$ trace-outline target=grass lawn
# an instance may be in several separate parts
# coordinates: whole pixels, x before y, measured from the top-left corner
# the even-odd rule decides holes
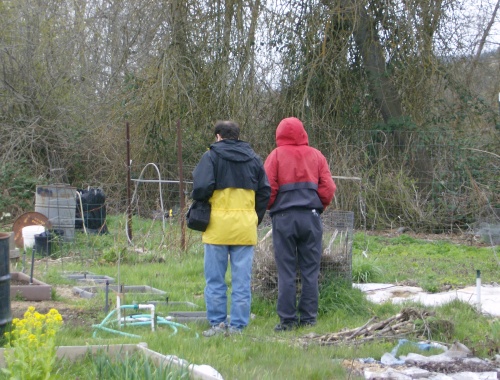
[[[122,285],[145,285],[165,291],[170,303],[163,302],[165,297],[156,296],[158,316],[166,316],[173,311],[204,311],[203,249],[199,232],[188,231],[183,238],[176,225],[167,223],[165,233],[161,233],[161,223],[134,220],[134,246],[126,243],[123,218],[108,217],[110,234],[101,236],[77,234],[75,243],[62,245],[50,258],[37,261],[36,278],[55,286],[52,303],[58,308],[72,308],[60,313],[68,316],[57,336],[57,345],[91,345],[147,342],[149,349],[168,355],[175,355],[193,364],[207,364],[216,369],[224,379],[363,379],[349,364],[358,358],[379,358],[395,346],[397,339],[385,338],[325,346],[317,344],[311,337],[359,327],[375,316],[382,320],[394,315],[409,305],[373,304],[367,301],[362,292],[344,285],[341,281],[330,279],[321,285],[320,312],[317,326],[277,334],[273,329],[278,320],[275,310],[275,300],[254,296],[252,306],[253,319],[242,335],[205,338],[201,334],[209,325],[205,322],[188,322],[185,328],[174,330],[167,325],[159,325],[155,333],[147,326],[128,326],[121,330],[141,336],[134,338],[91,328],[106,317],[104,292],[98,293],[92,300],[72,297],[58,289],[71,288],[75,284],[63,276],[68,272],[89,272],[112,277]],[[429,292],[474,285],[477,269],[481,270],[483,283],[500,282],[500,265],[494,247],[461,244],[406,235],[393,236],[375,235],[359,232],[354,234],[353,253],[353,280],[365,282],[401,283],[421,286]],[[494,357],[500,346],[500,321],[480,315],[468,304],[455,302],[432,309],[417,305],[410,306],[433,313],[433,321],[446,321],[447,329],[437,328],[407,336],[409,340],[427,339],[448,344],[456,340],[465,344],[480,358]],[[60,364],[60,377],[86,379],[113,378],[99,360],[88,360],[78,365]],[[143,375],[150,372],[148,365],[135,358],[122,363],[136,377],[124,377],[123,372],[115,378],[186,378],[186,373],[172,371],[171,375]],[[149,295],[125,295],[122,304],[145,302]],[[40,308],[44,304],[13,300],[18,308],[33,306]],[[108,299],[113,308],[117,297],[112,293]],[[180,249],[184,240],[187,250]]]

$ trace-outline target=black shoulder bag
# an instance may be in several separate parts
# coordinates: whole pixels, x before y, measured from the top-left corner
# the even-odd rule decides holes
[[[187,224],[188,228],[199,231],[204,231],[207,229],[210,219],[211,208],[211,204],[207,201],[200,201],[194,200],[189,209],[186,215]]]
[[[188,228],[195,230],[204,232],[207,228],[210,221],[211,208],[211,204],[207,201],[202,201],[194,200],[188,210],[186,216],[187,224]]]

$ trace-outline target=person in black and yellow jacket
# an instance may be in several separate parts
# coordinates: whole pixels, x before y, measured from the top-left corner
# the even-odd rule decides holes
[[[246,142],[239,140],[240,129],[236,123],[231,121],[218,121],[215,126],[216,141],[203,156],[193,172],[193,185],[192,198],[196,200],[208,200],[211,205],[210,223],[202,236],[204,247],[205,298],[207,310],[207,318],[211,328],[203,333],[204,336],[212,336],[221,333],[238,333],[249,324],[251,300],[251,278],[254,247],[257,243],[257,228],[265,214],[271,191],[261,159]],[[229,260],[231,267],[232,285],[230,317],[227,321],[227,286],[225,278]]]

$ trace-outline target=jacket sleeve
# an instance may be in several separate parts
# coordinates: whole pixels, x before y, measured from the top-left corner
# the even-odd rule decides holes
[[[193,171],[193,190],[191,196],[194,200],[207,201],[212,195],[215,188],[214,161],[213,162],[210,150],[204,153],[200,161]]]
[[[336,189],[336,185],[332,177],[326,158],[321,154],[319,162],[320,162],[319,174],[318,189],[318,195],[322,203],[325,209],[332,201],[335,194]]]
[[[267,205],[267,209],[270,209],[273,204],[274,204],[279,188],[278,176],[278,172],[277,167],[278,163],[276,159],[276,150],[273,150],[269,155],[265,161],[264,166],[266,173],[271,189],[269,201]]]
[[[258,224],[261,223],[265,215],[266,210],[269,200],[271,192],[271,187],[268,180],[267,176],[261,161],[259,158],[260,170],[259,169],[258,187],[255,196],[255,207],[258,218]]]

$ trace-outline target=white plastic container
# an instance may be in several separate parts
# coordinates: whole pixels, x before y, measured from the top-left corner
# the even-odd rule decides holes
[[[25,251],[33,247],[35,243],[35,235],[41,234],[41,233],[45,232],[45,226],[34,225],[32,226],[27,226],[22,228],[22,233],[24,244],[24,249]]]

